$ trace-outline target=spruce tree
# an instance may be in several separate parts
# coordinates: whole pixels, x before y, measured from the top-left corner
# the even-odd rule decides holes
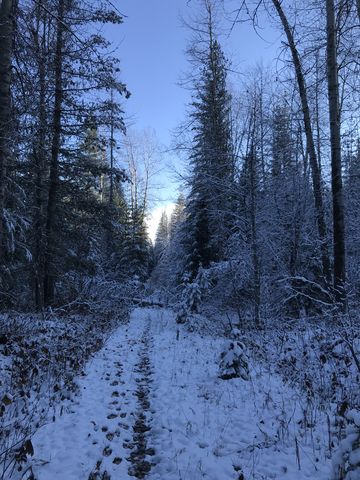
[[[181,224],[185,218],[185,198],[183,194],[180,194],[177,199],[175,206],[170,218],[169,223],[169,240],[173,241],[178,231]]]
[[[169,242],[169,222],[168,217],[166,212],[164,211],[161,216],[159,224],[157,229],[154,247],[155,262],[158,264],[164,254]]]
[[[158,260],[152,275],[152,281],[154,285],[172,288],[178,285],[181,281],[185,266],[184,259],[184,252],[183,248],[184,242],[184,236],[185,232],[183,226],[185,218],[185,199],[184,195],[180,194],[175,204],[175,206],[168,223],[166,247],[162,251],[161,257]],[[165,228],[161,228],[161,232],[165,233]],[[165,235],[161,233],[161,238],[164,239]],[[164,245],[164,241],[161,241],[160,245]]]
[[[190,191],[186,206],[186,219],[184,223],[185,232],[184,245],[187,257],[186,264],[186,269],[191,278],[195,278],[200,266],[208,267],[212,262],[222,260],[225,256],[224,245],[230,233],[234,171],[234,156],[232,150],[230,116],[230,102],[231,98],[226,86],[226,61],[219,42],[213,36],[213,26],[209,22],[209,41],[207,50],[203,56],[200,77],[195,85],[197,97],[192,104],[193,139],[192,152],[190,157],[191,173],[189,181],[190,185]]]
[[[121,249],[119,266],[125,278],[133,279],[142,281],[146,280],[149,274],[150,264],[151,245],[148,236],[145,220],[145,213],[142,208],[138,207],[134,208],[127,208],[127,219],[124,230],[124,234]]]

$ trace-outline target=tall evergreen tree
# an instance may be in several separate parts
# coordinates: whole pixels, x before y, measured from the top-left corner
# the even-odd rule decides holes
[[[170,217],[169,224],[169,237],[170,241],[174,240],[180,226],[185,219],[185,198],[183,194],[180,194],[178,197],[174,207],[174,209]]]
[[[150,243],[147,232],[144,212],[142,208],[136,207],[137,208],[128,209],[127,222],[125,226],[124,239],[123,238],[120,266],[124,272],[124,276],[128,278],[135,278],[144,281],[149,276],[150,260]]]
[[[169,222],[168,217],[166,211],[164,211],[161,216],[159,224],[157,230],[155,239],[154,250],[155,262],[158,263],[161,259],[168,245],[169,241]]]
[[[219,260],[225,256],[224,245],[228,237],[231,224],[231,215],[234,172],[234,156],[232,150],[230,116],[230,95],[227,89],[226,78],[226,61],[218,40],[214,38],[212,21],[210,16],[208,26],[208,44],[207,49],[202,58],[200,77],[196,83],[196,99],[192,102],[193,144],[190,159],[191,169],[190,182],[190,192],[187,198],[184,243],[187,259],[186,269],[192,278],[196,277],[199,266],[208,267],[211,262]]]
[[[109,42],[97,32],[99,24],[109,23],[120,24],[122,19],[109,2],[69,0],[42,0],[38,2],[20,2],[15,21],[13,17],[7,18],[6,28],[11,27],[11,47],[14,51],[13,60],[17,64],[11,79],[12,100],[11,116],[14,127],[14,140],[10,146],[12,162],[7,158],[6,176],[14,193],[7,188],[6,222],[1,224],[11,226],[12,244],[18,247],[17,259],[4,258],[3,268],[8,274],[1,288],[4,297],[15,304],[21,296],[27,305],[34,305],[39,309],[56,301],[56,285],[63,285],[70,272],[94,273],[94,265],[100,257],[92,254],[99,251],[113,218],[119,218],[117,212],[110,214],[108,203],[110,177],[117,184],[125,179],[123,172],[115,168],[110,169],[105,146],[106,131],[112,125],[116,131],[124,131],[123,114],[118,101],[119,94],[128,95],[126,88],[118,79],[119,61],[109,53]],[[17,286],[29,284],[28,297],[18,295]],[[110,91],[115,92],[111,100],[107,100]],[[0,35],[5,24],[0,20]],[[2,2],[2,6],[12,4],[18,2]],[[1,246],[10,244],[6,238]],[[1,41],[0,50],[7,45]],[[1,190],[6,184],[1,181]],[[1,102],[0,110],[6,106]]]
[[[185,199],[184,195],[180,194],[176,202],[166,229],[161,226],[160,242],[160,246],[167,246],[162,251],[160,258],[159,257],[152,273],[152,281],[154,285],[172,288],[176,286],[181,282],[181,278],[185,268],[184,255],[184,239],[183,235],[187,236],[183,226],[185,219]],[[167,240],[164,243],[165,236]]]

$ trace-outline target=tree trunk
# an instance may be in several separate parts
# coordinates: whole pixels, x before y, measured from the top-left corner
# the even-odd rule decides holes
[[[50,173],[46,223],[46,246],[44,270],[44,305],[51,305],[54,300],[55,276],[55,268],[54,264],[55,258],[55,245],[56,239],[54,233],[54,229],[56,216],[59,175],[59,158],[61,135],[61,115],[63,95],[62,83],[63,63],[64,25],[64,12],[65,8],[63,0],[58,0],[56,49],[54,65],[55,69],[55,94],[53,118],[53,131],[51,151]]]
[[[2,0],[0,4],[0,262],[2,263],[4,256],[4,219],[3,214],[5,206],[6,181],[7,169],[7,164],[10,154],[10,132],[11,110],[11,96],[10,92],[11,78],[11,65],[14,25],[12,17],[14,2],[13,0]]]
[[[334,259],[334,273],[333,277],[336,300],[345,306],[345,295],[344,286],[346,278],[345,255],[345,233],[344,204],[342,180],[341,149],[340,115],[339,100],[339,86],[338,82],[336,33],[335,12],[335,7],[334,0],[326,0],[327,40],[327,71],[328,97],[330,128],[331,158],[332,202],[333,204],[333,237]]]
[[[329,284],[331,280],[330,265],[327,242],[326,227],[322,194],[321,178],[318,161],[316,153],[314,138],[311,121],[305,81],[303,73],[299,54],[295,44],[293,33],[279,0],[272,0],[274,6],[282,23],[287,39],[291,53],[295,71],[298,86],[302,109],[304,126],[307,144],[307,150],[309,158],[312,176],[312,181],[318,231],[320,242],[322,268],[325,281]]]
[[[252,146],[249,157],[250,163],[250,188],[251,202],[250,208],[251,230],[251,246],[253,269],[254,293],[254,316],[255,324],[259,329],[261,326],[260,310],[261,294],[260,271],[260,266],[258,250],[257,225],[256,224],[256,197],[257,187],[256,164],[255,166],[256,158],[255,150]]]
[[[258,179],[256,161],[255,137],[256,133],[256,99],[255,101],[253,116],[249,123],[250,145],[250,150],[247,157],[250,186],[250,203],[249,207],[251,236],[251,252],[253,272],[254,316],[255,324],[257,328],[261,328],[260,308],[261,302],[261,290],[260,263],[258,249],[257,213],[257,203]],[[261,137],[260,142],[264,141]]]
[[[315,114],[316,136],[316,143],[317,157],[319,168],[320,178],[321,176],[322,168],[321,141],[320,118],[320,113],[319,90],[319,82],[320,84],[319,75],[319,55],[317,51],[316,58],[316,72],[315,103]]]
[[[38,128],[34,145],[33,159],[34,163],[35,200],[34,223],[34,248],[33,256],[34,276],[33,280],[34,288],[35,306],[37,310],[42,310],[44,303],[44,288],[43,284],[44,274],[43,270],[44,266],[44,249],[45,225],[44,221],[46,204],[45,190],[46,162],[46,131],[47,127],[46,122],[46,78],[45,65],[46,23],[45,18],[42,23],[42,16],[41,5],[39,4],[36,9],[37,21],[37,27],[34,33],[34,42],[36,53],[36,58],[38,66],[39,82],[38,111]],[[40,31],[42,25],[42,33]]]
[[[114,197],[114,177],[113,173],[114,165],[114,148],[115,144],[114,133],[114,104],[113,106],[114,98],[113,89],[111,89],[111,114],[110,137],[110,185],[109,202],[111,206],[113,206],[114,200],[113,195]]]

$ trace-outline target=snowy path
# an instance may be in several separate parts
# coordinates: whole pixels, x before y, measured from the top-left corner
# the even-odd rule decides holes
[[[150,480],[175,480],[308,479],[329,480],[329,461],[324,458],[326,431],[313,431],[311,437],[301,431],[300,424],[302,409],[291,390],[285,388],[279,378],[270,377],[258,366],[253,366],[251,380],[247,382],[239,379],[226,381],[218,379],[218,358],[224,341],[187,332],[182,328],[179,332],[172,313],[162,309],[137,309],[132,314],[129,325],[121,326],[88,366],[86,376],[79,379],[82,395],[66,414],[40,430],[34,438],[35,464],[34,472],[37,480],[78,480],[146,478]]]
[[[144,394],[150,374],[146,351],[149,347],[149,318],[146,311],[138,310],[129,325],[121,326],[113,335],[104,347],[87,366],[86,376],[78,380],[82,394],[77,403],[71,406],[70,410],[56,421],[42,428],[33,439],[36,466],[34,470],[35,476],[38,480],[92,480],[103,478],[122,479],[131,478],[128,473],[135,473],[141,478],[140,463],[144,472],[149,471],[143,450],[142,430],[146,431],[147,415]],[[105,471],[110,477],[104,476]],[[125,460],[131,455],[131,460]]]

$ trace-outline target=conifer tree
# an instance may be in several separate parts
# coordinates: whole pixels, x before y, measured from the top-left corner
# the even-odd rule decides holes
[[[234,175],[234,156],[232,150],[230,118],[230,97],[226,83],[226,61],[219,42],[214,37],[210,5],[208,5],[208,38],[207,49],[201,57],[200,76],[195,85],[197,98],[192,102],[193,144],[190,158],[191,172],[189,181],[190,191],[187,201],[186,210],[184,245],[187,257],[186,262],[186,270],[194,279],[200,266],[207,267],[214,261],[224,258],[225,254],[223,247],[228,237],[231,224],[231,212]]]
[[[183,225],[185,218],[185,199],[184,195],[180,194],[176,202],[169,221],[168,222],[166,248],[163,249],[161,256],[157,261],[153,272],[152,273],[152,280],[154,285],[172,288],[181,283],[185,267],[184,256],[184,239],[183,235],[186,235]],[[165,228],[160,229],[165,233]],[[160,237],[165,238],[163,234]],[[162,241],[161,245],[165,245]]]
[[[185,218],[185,198],[183,194],[180,194],[178,197],[169,221],[169,238],[171,241],[174,240],[178,230],[181,224]]]
[[[119,95],[129,96],[125,86],[118,80],[119,60],[109,53],[110,43],[97,32],[99,24],[109,23],[120,24],[122,19],[109,2],[68,0],[42,0],[38,2],[20,2],[15,22],[11,17],[12,37],[11,43],[17,64],[11,79],[13,119],[16,132],[17,147],[13,149],[14,161],[6,176],[12,175],[11,184],[16,190],[13,197],[22,209],[12,223],[14,242],[23,253],[16,259],[16,269],[5,268],[13,278],[4,284],[6,298],[20,298],[15,285],[29,285],[32,294],[23,300],[28,305],[35,304],[37,309],[57,301],[56,286],[64,283],[63,279],[74,278],[74,273],[93,274],[96,269],[95,264],[102,258],[103,242],[110,225],[112,216],[107,205],[110,173],[109,162],[106,153],[106,132],[110,125],[118,132],[124,131],[123,114],[119,104]],[[111,176],[116,184],[124,180],[124,172],[113,167]],[[98,154],[91,156],[86,142],[92,143]],[[107,100],[109,91],[114,91],[113,99]],[[18,225],[21,219],[27,230]],[[111,258],[111,252],[103,257]],[[115,211],[114,218],[119,218]]]
[[[159,263],[168,245],[169,239],[169,222],[168,217],[166,211],[164,211],[161,216],[159,224],[157,229],[155,241],[154,249],[155,263]]]
[[[121,248],[122,248],[120,266],[126,278],[135,278],[143,281],[149,276],[150,260],[150,243],[147,232],[144,212],[141,208],[137,207],[127,210],[127,221],[125,226],[123,242]]]

